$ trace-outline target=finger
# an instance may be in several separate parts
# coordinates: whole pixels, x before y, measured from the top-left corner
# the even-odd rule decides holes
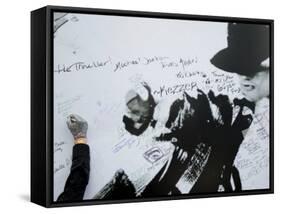
[[[183,151],[180,157],[180,162],[183,163],[184,161],[184,153]]]
[[[70,116],[70,122],[73,123],[77,122],[77,119],[76,118],[72,116],[71,118]]]
[[[197,89],[198,93],[201,95],[205,94],[204,93],[201,89]]]
[[[76,120],[77,121],[86,122],[86,120],[84,118],[77,114],[72,114]]]
[[[79,121],[84,122],[85,121],[80,115],[74,114],[73,114],[76,121]]]
[[[193,106],[196,105],[196,99],[190,96],[185,92],[184,93],[185,97],[188,102]]]
[[[179,150],[179,146],[175,146],[174,155],[175,157],[177,155]]]
[[[180,158],[181,163],[183,163],[185,159],[185,151],[183,151]]]
[[[66,122],[68,126],[69,128],[73,122],[73,118],[74,120],[72,113],[71,115],[67,116],[67,118]]]
[[[71,122],[72,123],[77,121],[77,116],[74,114],[70,114],[68,117],[69,122]]]
[[[187,160],[188,154],[187,152],[183,152],[182,157],[182,162],[185,162]]]
[[[214,102],[215,104],[215,100],[216,98],[214,93],[211,89],[208,94],[208,96],[213,104]]]
[[[182,156],[183,151],[181,148],[178,153],[177,159],[181,159],[181,154]]]
[[[199,89],[197,90],[198,92],[198,97],[197,98],[198,102],[202,104],[203,106],[205,103],[208,107],[208,102],[209,102],[206,94],[203,94],[205,93],[201,90]]]

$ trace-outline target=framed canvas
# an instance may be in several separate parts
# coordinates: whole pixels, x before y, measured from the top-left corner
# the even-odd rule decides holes
[[[145,12],[48,6],[31,12],[31,201],[46,207],[132,202],[273,193],[273,20]]]

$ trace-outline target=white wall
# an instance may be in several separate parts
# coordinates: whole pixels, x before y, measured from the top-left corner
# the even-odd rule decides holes
[[[265,213],[273,212],[279,208],[280,198],[280,158],[279,154],[281,134],[278,130],[281,125],[277,123],[281,116],[279,111],[281,103],[278,94],[281,88],[277,81],[281,79],[281,75],[277,72],[280,68],[279,58],[280,54],[281,18],[278,0],[261,1],[257,0],[251,2],[243,0],[230,1],[216,0],[209,1],[197,0],[192,1],[184,0],[162,1],[144,0],[135,1],[129,0],[86,0],[72,1],[62,0],[58,1],[50,0],[28,0],[22,1],[8,0],[1,2],[1,38],[0,42],[1,66],[1,76],[0,80],[1,96],[1,141],[0,164],[1,164],[0,189],[1,213],[9,212],[46,213],[95,213],[107,212],[128,213],[160,212],[167,213],[175,212],[196,213],[206,212],[229,213]],[[247,196],[220,198],[156,202],[114,205],[90,206],[85,207],[56,209],[47,210],[28,202],[30,185],[30,170],[29,166],[30,160],[30,56],[30,11],[46,5],[58,5],[88,7],[119,9],[151,11],[211,15],[275,19],[275,112],[275,195]]]

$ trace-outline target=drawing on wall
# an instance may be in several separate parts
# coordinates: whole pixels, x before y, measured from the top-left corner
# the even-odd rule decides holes
[[[270,189],[270,137],[269,132],[270,116],[270,56],[269,25],[237,23],[117,16],[54,12],[54,65],[54,92],[53,197],[54,201],[112,200],[142,198],[176,196],[184,194],[203,194],[240,191]]]

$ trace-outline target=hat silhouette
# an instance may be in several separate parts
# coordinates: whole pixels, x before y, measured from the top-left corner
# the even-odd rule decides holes
[[[268,25],[255,24],[228,23],[228,35],[227,39],[228,47],[220,51],[210,60],[213,65],[219,68],[228,72],[237,73],[241,75],[249,76],[253,76],[258,72],[265,69],[260,63],[269,57],[269,51],[270,45],[269,38],[270,34]]]

